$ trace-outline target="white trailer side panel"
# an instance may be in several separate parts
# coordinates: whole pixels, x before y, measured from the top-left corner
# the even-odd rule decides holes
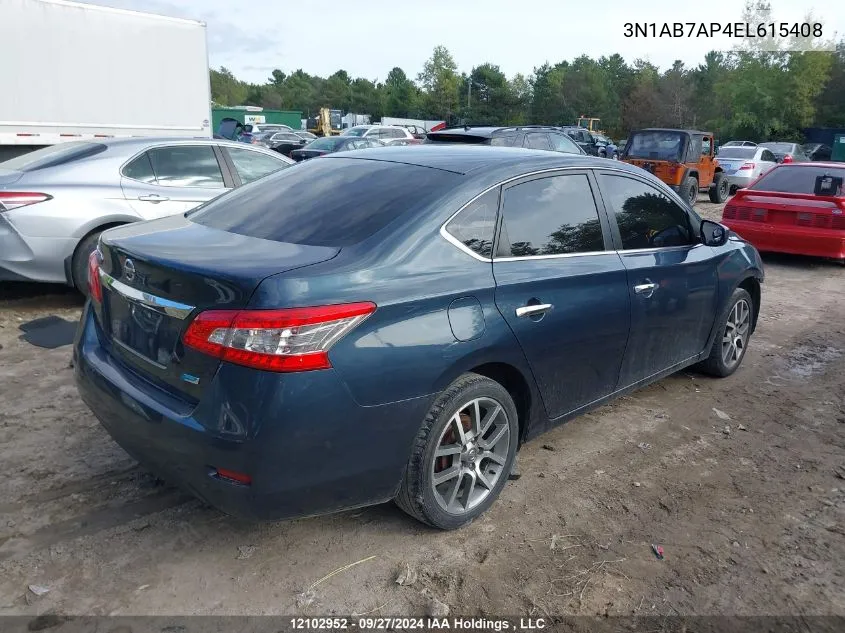
[[[76,137],[152,135],[210,136],[210,91],[205,23],[59,0],[1,0],[0,5],[0,116],[0,144],[17,143],[44,145]]]

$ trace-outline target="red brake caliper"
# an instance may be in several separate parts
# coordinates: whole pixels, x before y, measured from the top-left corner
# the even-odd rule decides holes
[[[435,472],[440,472],[452,466],[454,459],[460,459],[455,454],[448,456],[443,456],[438,458]],[[454,428],[450,427],[448,431],[443,437],[440,446],[447,446],[457,442],[457,435]],[[464,411],[459,414],[463,429],[467,433],[471,428],[471,417]]]

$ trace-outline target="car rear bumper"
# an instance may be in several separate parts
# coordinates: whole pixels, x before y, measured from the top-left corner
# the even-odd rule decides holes
[[[749,174],[739,174],[735,173],[727,176],[730,185],[735,187],[742,188],[746,187],[752,183],[756,178]]]
[[[367,408],[356,403],[334,370],[287,374],[276,374],[223,363],[194,408],[143,379],[110,354],[88,303],[82,317],[74,346],[75,377],[82,398],[116,442],[145,467],[228,514],[251,519],[270,520],[319,514],[387,501],[395,495],[417,433],[430,403],[429,396]],[[251,485],[238,484],[219,478],[214,469],[226,469],[251,476]]]
[[[5,216],[0,213],[0,281],[31,281],[61,283],[68,283],[65,268],[65,259],[72,255],[78,240],[71,238],[23,237]]]
[[[845,259],[845,232],[833,229],[822,229],[793,226],[774,225],[761,222],[733,220],[723,220],[723,223],[762,252],[776,252],[837,259]]]

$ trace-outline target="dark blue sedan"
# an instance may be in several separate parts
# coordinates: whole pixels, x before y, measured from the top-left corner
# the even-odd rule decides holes
[[[718,224],[700,219],[675,193],[642,169],[597,158],[512,148],[426,145],[343,152],[293,166],[220,197],[187,214],[105,231],[89,265],[90,291],[73,350],[80,395],[116,441],[145,466],[230,514],[269,519],[310,515],[393,500],[406,512],[433,526],[450,530],[466,524],[489,508],[507,482],[519,445],[571,417],[693,364],[715,376],[730,376],[742,361],[759,312],[763,267],[756,249]]]

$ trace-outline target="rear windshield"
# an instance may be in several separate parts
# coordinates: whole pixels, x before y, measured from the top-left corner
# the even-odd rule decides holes
[[[718,150],[718,158],[753,159],[758,149],[752,147],[724,146]]]
[[[794,144],[788,143],[765,143],[761,146],[765,147],[775,153],[779,153],[783,154],[793,152],[795,148]]]
[[[489,140],[487,137],[464,134],[450,134],[438,133],[436,134],[430,134],[427,138],[427,142],[436,143],[471,143],[482,144]]]
[[[451,172],[400,163],[344,158],[327,158],[307,161],[241,187],[210,202],[188,216],[193,221],[209,227],[252,237],[296,244],[339,247],[355,244],[368,238],[402,215],[421,211],[454,187],[461,177]]]
[[[837,168],[809,166],[805,164],[782,166],[770,171],[749,188],[755,190],[779,192],[786,192],[808,194],[814,194],[817,177],[826,175],[845,178],[845,168]]]
[[[685,138],[681,133],[665,131],[638,132],[630,138],[626,156],[637,158],[643,158],[657,160],[680,160]]]
[[[346,139],[342,139],[338,137],[325,137],[323,138],[319,138],[306,145],[304,149],[323,150],[334,150],[339,146],[347,142]]]
[[[0,163],[0,168],[10,170],[26,172],[59,165],[91,156],[106,150],[107,146],[103,144],[79,141],[61,143],[33,151]]]
[[[345,136],[363,137],[369,128],[363,127],[352,127],[347,130],[342,134]]]

